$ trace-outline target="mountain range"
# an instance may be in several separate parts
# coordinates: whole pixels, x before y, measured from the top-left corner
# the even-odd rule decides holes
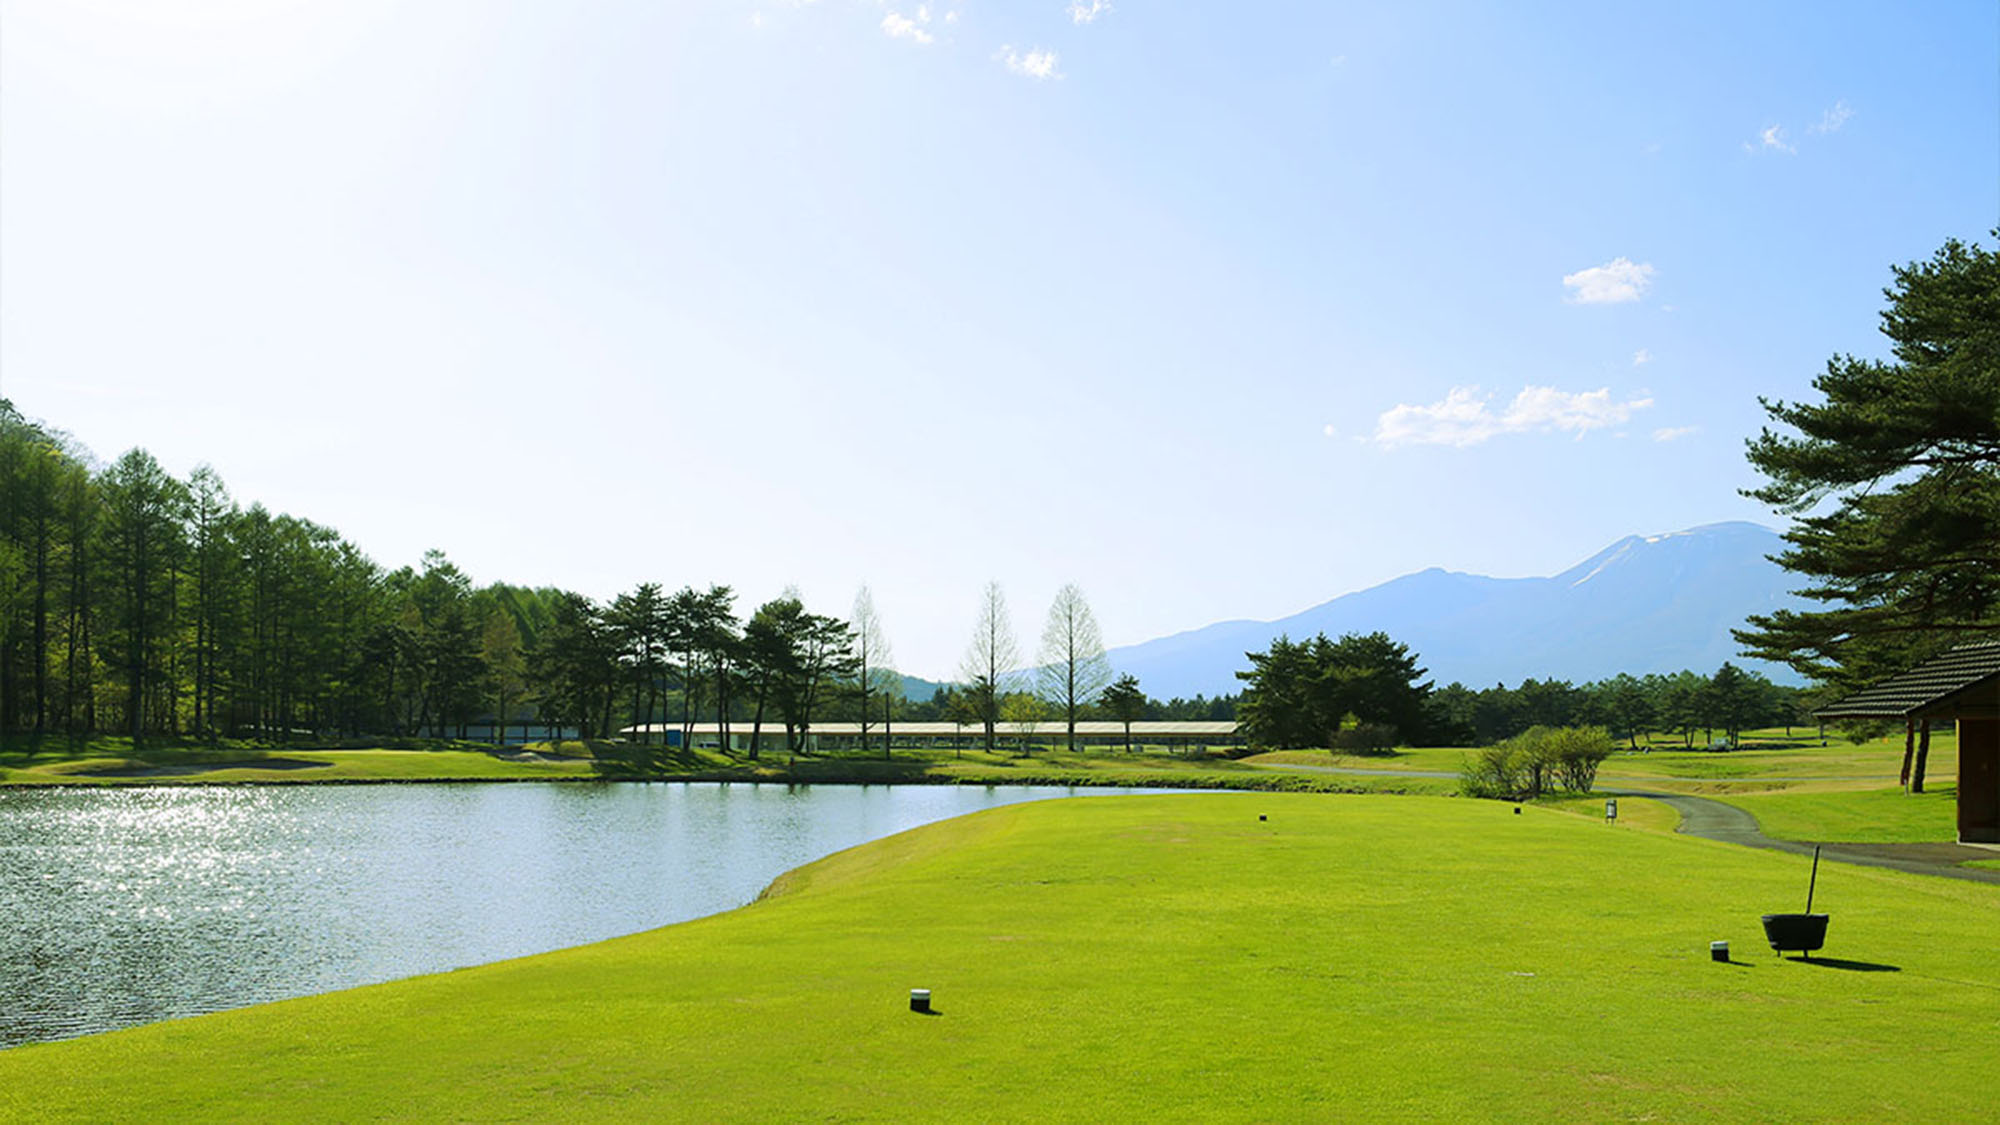
[[[1742,658],[1729,632],[1749,615],[1804,604],[1789,591],[1801,581],[1769,560],[1785,546],[1778,534],[1755,523],[1728,521],[1660,535],[1625,537],[1561,573],[1549,577],[1497,578],[1430,568],[1328,601],[1275,621],[1232,620],[1109,651],[1114,669],[1136,675],[1147,694],[1159,699],[1233,693],[1243,686],[1234,673],[1249,666],[1245,653],[1266,649],[1274,638],[1382,631],[1411,648],[1439,686],[1456,680],[1474,688],[1529,678],[1590,682],[1624,672],[1636,675],[1692,669],[1709,673],[1728,660],[1786,683],[1800,682],[1788,668]]]

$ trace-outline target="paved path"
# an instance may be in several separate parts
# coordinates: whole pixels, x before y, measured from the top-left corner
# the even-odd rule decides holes
[[[1953,843],[1876,844],[1854,843],[1832,843],[1821,845],[1822,858],[1849,863],[2000,885],[2000,871],[1959,866],[1963,861],[1977,859],[2000,859],[2000,851]],[[1601,789],[1608,796],[1634,796],[1657,800],[1676,808],[1682,819],[1677,831],[1719,841],[1810,856],[1815,845],[1801,842],[1776,839],[1764,836],[1753,813],[1714,799],[1690,795],[1629,789]]]
[[[1888,844],[1834,843],[1822,845],[1821,858],[1842,862],[2000,885],[2000,871],[1958,866],[1969,859],[2000,859],[2000,851],[1953,843]],[[1621,787],[1600,787],[1595,791],[1606,796],[1641,797],[1660,801],[1676,809],[1680,816],[1678,832],[1723,842],[1811,856],[1814,845],[1764,836],[1754,815],[1733,805],[1701,796]],[[1259,768],[1364,776],[1401,776],[1431,778],[1457,778],[1456,771],[1393,770],[1303,765],[1282,766],[1251,763]],[[1806,778],[1766,779],[1730,778],[1734,781],[1780,780],[1799,781]]]

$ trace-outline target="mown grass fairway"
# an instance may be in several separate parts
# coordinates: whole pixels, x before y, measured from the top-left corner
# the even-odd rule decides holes
[[[1298,1119],[1412,1117],[1466,1120],[1964,1120],[1989,1103],[2000,967],[1991,955],[2000,888],[1834,865],[1822,868],[1817,906],[1833,914],[1827,964],[1783,961],[1762,948],[1758,914],[1802,906],[1807,861],[1505,804],[1444,799],[1230,794],[1102,798],[1009,807],[918,830],[799,869],[769,899],[727,915],[546,956],[0,1054],[0,1117],[33,1119],[906,1119]],[[911,986],[934,988],[938,1017],[905,1010]],[[1740,964],[1710,963],[1707,942],[1729,938]]]
[[[1754,814],[1765,835],[1781,839],[1824,842],[1895,843],[1950,841],[1956,838],[1956,785],[1933,781],[1923,794],[1911,794],[1899,789],[1811,788],[1764,794],[1731,795],[1723,799]]]

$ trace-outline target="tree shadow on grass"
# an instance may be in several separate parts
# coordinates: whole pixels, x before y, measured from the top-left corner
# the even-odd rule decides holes
[[[1793,956],[1785,958],[1793,962],[1853,972],[1901,972],[1900,966],[1879,963],[1832,958]]]

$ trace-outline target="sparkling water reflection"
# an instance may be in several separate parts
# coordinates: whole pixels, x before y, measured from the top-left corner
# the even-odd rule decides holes
[[[569,784],[127,788],[92,790],[0,790],[0,1048],[527,955],[680,921],[744,904],[781,872],[842,848],[976,809],[1077,792],[1047,787],[888,787],[573,783]]]

